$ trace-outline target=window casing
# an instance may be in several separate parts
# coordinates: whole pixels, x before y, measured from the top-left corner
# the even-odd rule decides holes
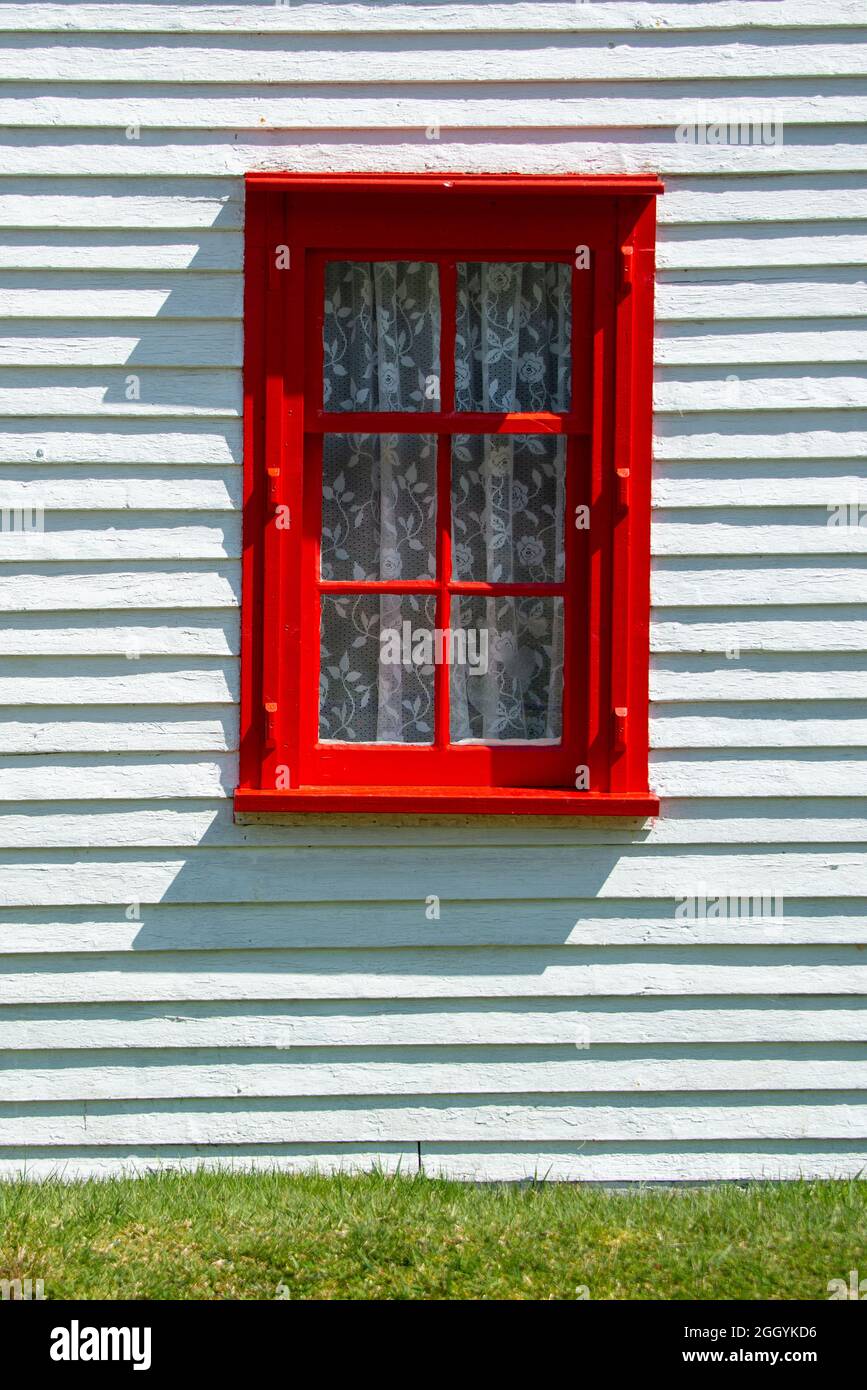
[[[362,810],[648,815],[659,809],[647,786],[647,700],[653,235],[657,181],[649,177],[337,176],[249,175],[247,191],[241,774],[234,800],[238,811]],[[518,650],[517,707],[496,698],[497,667],[482,679],[443,661],[374,676],[365,631],[382,632],[387,620],[397,629],[479,630],[493,636],[495,652]],[[518,400],[515,344],[493,365],[497,294],[521,287],[519,318],[548,354],[525,353]],[[505,458],[516,504],[505,524],[496,513],[490,479]],[[385,467],[414,514],[384,517]],[[547,545],[518,532],[531,494]],[[385,344],[372,372],[368,342],[380,324]],[[571,308],[567,361],[563,360],[565,314]],[[532,319],[547,298],[548,317]]]

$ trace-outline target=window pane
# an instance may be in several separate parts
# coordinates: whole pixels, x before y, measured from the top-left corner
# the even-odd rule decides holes
[[[326,435],[323,444],[323,477],[321,577],[340,580],[413,579],[436,576],[436,437],[423,435]]]
[[[320,636],[321,646],[319,739],[340,742],[430,744],[434,739],[434,684],[433,643],[436,609],[435,595],[358,594],[340,595],[322,595]]]
[[[459,436],[452,440],[452,501],[453,577],[460,580],[525,583],[562,581],[565,572],[564,527],[566,442],[563,437],[534,435]]]
[[[368,263],[335,261],[326,264],[323,340],[324,344],[324,409],[331,411],[434,411],[440,409],[440,309],[437,265],[405,261]]]
[[[501,262],[471,262],[457,265],[457,296],[455,405],[459,411],[569,411],[571,401],[571,265],[557,263]]]
[[[558,743],[562,735],[562,703],[564,626],[562,598],[494,597],[459,595],[452,598],[452,627],[466,631],[466,653],[482,660],[453,663],[450,670],[450,737],[453,742],[499,743],[508,741]]]

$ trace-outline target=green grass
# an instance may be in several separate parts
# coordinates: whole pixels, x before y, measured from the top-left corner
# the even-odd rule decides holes
[[[0,1279],[43,1278],[48,1298],[275,1299],[280,1282],[294,1299],[575,1299],[578,1286],[587,1285],[592,1299],[828,1299],[827,1282],[859,1267],[867,1276],[867,1182],[813,1182],[619,1191],[551,1184],[479,1187],[418,1177],[249,1174],[222,1171],[76,1183],[0,1183]]]

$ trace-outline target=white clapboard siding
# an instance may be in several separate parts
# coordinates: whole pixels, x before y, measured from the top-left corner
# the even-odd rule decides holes
[[[130,416],[126,418],[116,416],[102,424],[91,420],[70,421],[37,417],[13,420],[0,436],[0,463],[29,464],[104,464],[213,465],[240,464],[242,456],[240,422],[177,418],[171,425]]]
[[[236,271],[242,252],[241,233],[215,230],[207,236],[186,237],[140,228],[134,235],[123,231],[91,229],[86,245],[73,231],[53,230],[7,231],[0,252],[0,267],[12,269],[80,270],[87,267],[96,270],[198,270]],[[852,251],[857,238],[845,238],[847,244],[852,241]]]
[[[652,649],[657,652],[714,652],[734,655],[735,651],[858,652],[867,644],[867,618],[860,604],[842,605],[772,607],[733,614],[730,609],[692,608],[657,610],[652,630]],[[784,711],[777,705],[767,711],[770,716],[776,710],[781,718]]]
[[[738,374],[720,372],[716,367],[661,368],[654,396],[654,405],[657,413],[761,410],[818,409],[858,409],[867,404],[867,386],[863,372],[831,366],[812,372],[803,367],[798,371],[753,367]],[[13,391],[15,383],[14,373],[0,372],[0,394],[7,377],[11,378],[8,389]]]
[[[35,565],[29,561],[16,572],[8,573],[0,565],[0,612],[28,614],[92,610],[114,613],[127,609],[147,609],[179,611],[239,606],[240,584],[236,566],[211,562],[163,563],[156,569],[150,561],[130,570],[108,562],[89,563],[82,571],[80,556],[78,565]]]
[[[429,893],[449,901],[503,900],[496,857],[484,850],[434,846],[427,852],[422,876],[400,849],[343,849],[332,866],[328,848],[248,848],[243,851],[250,878],[239,875],[237,854],[205,848],[179,858],[146,849],[82,861],[73,854],[57,853],[55,863],[63,866],[65,901],[71,904],[186,902],[231,903],[262,902],[351,904],[371,899],[376,876],[389,879],[389,900],[423,905]],[[703,891],[735,895],[787,894],[825,899],[864,893],[867,850],[856,846],[703,852],[637,845],[610,850],[600,847],[564,856],[560,847],[511,848],[516,884],[512,892],[517,902],[539,900],[534,874],[546,873],[546,898],[567,900],[664,898],[672,902],[682,895]],[[175,765],[170,754],[139,762],[117,756],[113,783],[107,757],[94,767],[95,756],[74,755],[56,768],[47,763],[33,769],[34,784],[40,777],[47,788],[53,774],[62,797],[76,772],[99,790],[101,782],[120,793],[152,764],[154,784]],[[52,871],[29,855],[23,860],[4,850],[0,864],[6,906],[49,906],[57,901]],[[202,755],[186,767],[188,785],[208,785],[207,795],[215,795],[213,784],[230,760]],[[26,759],[8,758],[4,779],[9,799]],[[560,920],[571,911],[571,903],[554,908]]]
[[[372,1004],[345,1001],[326,1004],[271,1003],[235,1005],[191,1004],[169,1010],[150,1004],[88,1006],[87,1011],[48,1005],[6,1006],[0,1011],[0,1050],[44,1051],[47,1036],[58,1049],[71,1052],[115,1048],[122,1050],[225,1047],[273,1049],[275,1054],[295,1048],[321,1047],[428,1046],[437,1038],[455,1045],[473,1045],[483,1035],[489,1045],[571,1045],[589,1050],[598,1045],[708,1045],[724,1043],[780,1045],[799,1041],[808,1033],[815,1045],[867,1041],[867,1020],[855,1001],[829,998],[819,1001],[752,1000],[745,1002],[676,999],[646,1003],[639,1000],[534,1000],[529,1007],[517,999],[484,1003],[423,1002]],[[561,1115],[568,1132],[591,1123],[590,1116],[568,1109]],[[851,1125],[854,1113],[863,1124],[867,1102],[855,1099],[839,1119]],[[693,1111],[681,1112],[682,1133],[698,1122]],[[704,1123],[727,1122],[713,1110],[704,1115]],[[625,1132],[636,1119],[615,1111]],[[741,1123],[757,1125],[753,1111],[743,1111]],[[0,1102],[0,1132],[6,1107]],[[82,1029],[83,1011],[88,1025]]]
[[[34,411],[63,417],[113,415],[132,416],[233,416],[239,413],[241,406],[240,384],[235,373],[221,370],[148,368],[136,372],[136,364],[130,361],[125,368],[41,368],[0,367],[0,410],[7,416],[32,416]]]
[[[0,712],[0,750],[5,755],[74,752],[87,752],[97,745],[106,751],[119,753],[212,750],[223,752],[238,749],[238,721],[233,707],[198,707],[191,718],[180,718],[174,705],[160,710],[148,710],[152,718],[131,720],[129,710],[108,708],[103,719],[80,719],[75,711],[59,718],[57,709],[31,711],[31,719],[5,718],[7,710]]]
[[[353,5],[301,3],[286,13],[252,13],[247,5],[190,6],[137,3],[129,16],[118,13],[118,7],[104,4],[13,4],[0,6],[0,30],[12,32],[44,32],[197,33],[348,33],[380,30],[454,32],[515,30],[520,33],[582,31],[631,31],[645,26],[649,18],[646,3],[590,3],[576,11],[567,6],[557,9],[526,3],[488,5],[481,16],[476,6],[455,3],[447,9],[423,4],[391,5],[382,13]],[[670,30],[743,30],[748,37],[750,28],[847,27],[861,18],[857,0],[838,0],[820,5],[814,0],[790,0],[786,3],[766,3],[758,13],[752,0],[719,0],[715,3],[680,4],[664,2],[653,7],[655,23]]]
[[[83,1175],[215,1163],[333,1170],[372,1167],[480,1179],[691,1180],[861,1173],[867,1140],[867,289],[867,17],[861,0],[463,4],[95,4],[0,4],[0,509],[34,509],[35,530],[0,528],[0,1174]],[[239,731],[244,172],[287,169],[661,173],[656,309],[651,662],[651,783],[664,799],[658,820],[318,815],[232,817]],[[774,122],[751,143],[708,145],[678,129],[696,122]],[[854,524],[835,524],[834,509],[854,504]]]
[[[184,274],[155,270],[151,272],[110,272],[67,270],[4,270],[0,275],[0,316],[11,318],[42,319],[75,317],[104,320],[163,315],[168,319],[221,319],[240,316],[242,296],[241,276],[193,271]]]
[[[741,608],[745,624],[761,618],[761,610],[767,606],[861,604],[867,601],[867,566],[861,556],[835,556],[822,562],[814,557],[809,561],[793,556],[778,556],[773,564],[761,557],[740,556],[736,558],[658,557],[655,561],[652,576],[653,602],[662,610],[689,604],[698,608],[730,604],[733,621],[739,621]]]
[[[149,181],[146,187],[137,179],[59,177],[33,188],[32,180],[0,177],[0,224],[13,232],[41,228],[53,231],[64,228],[106,232],[116,228],[157,231],[164,228],[202,231],[214,228],[238,231],[243,228],[243,190],[235,180],[202,179],[194,174],[179,185],[176,180]],[[853,186],[853,201],[858,193]]]
[[[250,33],[240,42],[235,34],[183,34],[129,35],[9,33],[0,62],[0,78],[12,81],[72,81],[81,83],[175,81],[191,83],[237,82],[239,72],[254,83],[439,81],[512,82],[599,80],[646,79],[650,69],[659,80],[692,79],[861,76],[867,71],[867,44],[852,9],[853,27],[832,28],[825,34],[808,31],[774,35],[769,43],[709,27],[699,34],[669,34],[662,28],[634,28],[617,43],[607,33],[553,32],[542,27],[516,43],[512,35],[491,30],[457,33],[418,30],[406,23],[402,33],[371,32],[362,25],[346,32],[337,45],[316,32],[297,34],[289,45],[280,33]]]
[[[168,614],[142,611],[133,620],[131,603],[129,620],[120,620],[108,610],[85,614],[32,611],[6,614],[0,627],[0,652],[3,656],[110,655],[124,654],[131,660],[143,655],[206,654],[237,655],[239,644],[239,623],[237,610],[199,611],[194,618],[179,611]]]
[[[792,1141],[761,1143],[669,1143],[594,1144],[581,1141],[561,1144],[436,1143],[425,1146],[421,1167],[428,1176],[464,1181],[570,1181],[640,1183],[657,1180],[661,1170],[669,1181],[706,1182],[721,1180],[824,1179],[859,1170],[864,1150],[853,1141]],[[373,1169],[405,1175],[417,1169],[419,1141],[403,1145],[395,1143],[299,1144],[274,1142],[258,1145],[214,1144],[204,1148],[195,1144],[121,1144],[104,1149],[84,1142],[71,1147],[14,1147],[0,1150],[0,1175],[15,1177],[26,1171],[29,1180],[107,1178],[164,1170],[183,1171],[231,1166],[233,1170],[271,1173],[277,1167],[287,1172],[350,1173]]]
[[[653,553],[659,555],[749,555],[760,554],[807,555],[867,554],[867,526],[833,524],[834,514],[827,505],[814,508],[775,508],[772,521],[767,519],[767,511],[759,508],[721,508],[658,510],[654,519]]]
[[[779,362],[809,364],[863,361],[867,352],[862,331],[849,320],[830,317],[820,321],[795,319],[772,329],[764,323],[755,324],[747,320],[737,324],[710,325],[685,322],[658,324],[654,359],[659,366],[719,364],[734,368],[747,364]],[[772,256],[771,246],[779,248],[779,241],[769,242],[768,257]]]
[[[599,949],[590,963],[574,963],[562,957],[578,953],[572,948],[545,951],[500,947],[470,952],[476,970],[470,970],[467,949],[432,952],[404,951],[328,951],[311,961],[311,952],[235,951],[229,971],[223,953],[190,952],[182,962],[170,953],[116,952],[93,960],[75,955],[6,957],[0,1004],[72,1004],[185,1001],[236,1001],[239,995],[250,1000],[437,999],[595,997],[772,994],[810,997],[821,994],[862,998],[867,984],[864,951],[853,947],[690,947],[634,949],[629,960],[611,960]],[[739,1090],[737,1076],[729,1089]]]
[[[803,462],[774,461],[737,464],[708,461],[661,463],[656,468],[653,483],[653,501],[656,508],[678,508],[688,491],[690,509],[745,505],[745,488],[749,487],[749,504],[785,509],[795,506],[818,506],[826,509],[820,520],[826,526],[840,508],[863,499],[867,502],[867,479],[863,478],[856,462],[850,459],[816,461],[812,469],[806,468]]]
[[[810,701],[757,702],[751,708],[720,703],[713,705],[699,704],[695,707],[659,704],[656,709],[652,732],[652,747],[662,749],[796,748],[800,749],[867,748],[867,705],[862,701],[843,701],[823,705],[820,713]]]
[[[239,320],[209,321],[198,324],[180,320],[161,323],[152,319],[131,319],[114,327],[96,321],[71,319],[40,320],[37,327],[29,320],[4,320],[0,326],[0,365],[19,367],[31,365],[41,368],[59,365],[111,368],[126,367],[128,373],[174,365],[187,368],[219,367],[239,368],[242,357],[242,328]]]
[[[709,417],[671,414],[655,417],[654,454],[662,461],[730,458],[734,460],[862,458],[867,448],[867,426],[862,412],[829,410],[820,412],[794,409],[784,412],[756,411],[751,418],[748,412],[719,412]]]
[[[170,701],[182,704],[236,702],[238,695],[238,676],[236,662],[215,657],[183,658],[155,658],[131,649],[124,657],[94,657],[58,660],[50,658],[5,658],[0,669],[0,706],[55,705],[67,708],[71,705],[142,705],[163,704]],[[14,795],[21,796],[20,786]],[[13,772],[7,764],[5,771]]]
[[[300,1055],[250,1049],[236,1062],[223,1061],[220,1050],[202,1050],[185,1061],[158,1053],[117,1055],[98,1051],[59,1058],[53,1067],[42,1052],[25,1054],[4,1070],[4,1099],[11,1102],[130,1099],[146,1099],[195,1094],[202,1097],[329,1096],[398,1094],[452,1095],[459,1085],[467,1095],[535,1093],[541,1075],[552,1093],[680,1091],[830,1090],[863,1088],[867,1056],[859,1044],[809,1046],[791,1045],[782,1050],[757,1045],[641,1048],[598,1046],[586,1051],[572,1047],[509,1048],[489,1047],[404,1048],[372,1062],[362,1049],[304,1049]]]
[[[566,899],[556,905],[525,900],[519,921],[503,920],[501,901],[449,900],[446,918],[432,925],[414,902],[358,904],[351,924],[328,903],[245,903],[242,922],[233,904],[158,902],[131,912],[129,904],[65,906],[62,914],[46,906],[9,908],[0,932],[0,954],[97,954],[134,950],[171,951],[301,948],[326,949],[405,947],[422,948],[549,945],[627,947],[639,940],[642,946],[864,945],[867,935],[863,922],[863,901],[810,897],[781,899],[777,917],[771,900],[763,917],[752,917],[753,900],[746,894],[736,898],[743,915],[712,919],[683,917],[683,899],[657,898],[636,904],[633,899]]]
[[[131,142],[144,130],[291,130],[428,129],[435,124],[452,132],[475,126],[507,130],[527,124],[511,97],[484,86],[450,84],[421,98],[409,85],[390,103],[352,86],[345,90],[322,85],[295,90],[264,83],[247,83],[240,91],[218,86],[204,95],[201,88],[186,88],[182,82],[149,83],[133,93],[120,84],[95,95],[83,94],[62,82],[44,83],[25,106],[0,92],[0,117],[5,128],[67,127],[119,131]],[[533,125],[539,129],[592,128],[654,132],[678,127],[692,115],[689,83],[670,82],[649,91],[643,82],[590,80],[565,88],[556,82],[534,84]],[[795,78],[774,83],[772,98],[759,104],[750,96],[731,97],[728,82],[705,82],[702,87],[701,115],[709,120],[754,122],[758,113],[796,132],[800,127],[850,125],[867,115],[867,100],[848,83],[828,82],[828,94],[807,94]],[[772,126],[767,141],[775,139]]]
[[[483,1174],[491,1181],[574,1181],[640,1183],[654,1180],[656,1172],[664,1171],[670,1181],[709,1182],[718,1180],[827,1179],[846,1172],[858,1173],[863,1162],[863,1141],[794,1142],[685,1144],[676,1148],[668,1142],[636,1143],[625,1149],[618,1144],[580,1145],[530,1144],[516,1148],[446,1143],[426,1146],[423,1168],[427,1175],[466,1181],[478,1180]],[[107,1176],[122,1170],[124,1161],[141,1169],[147,1166],[146,1156],[104,1161],[97,1171]],[[57,1158],[46,1160],[40,1154],[40,1172],[57,1172]],[[180,1151],[180,1165],[195,1166],[194,1150]],[[346,1165],[351,1168],[351,1154]]]
[[[734,650],[729,653],[681,656],[666,655],[653,658],[651,668],[651,687],[654,700],[676,702],[726,699],[737,700],[785,700],[796,688],[799,696],[821,701],[851,697],[863,698],[867,676],[867,661],[863,655],[829,654],[764,653]]]
[[[867,213],[867,190],[858,174],[811,175],[795,174],[781,167],[776,177],[744,175],[738,178],[707,174],[703,177],[685,177],[669,184],[657,212],[661,228],[677,225],[703,228],[728,223],[737,224],[736,237],[752,227],[758,232],[765,231],[768,223],[787,222],[795,232],[826,220],[832,206],[835,221],[846,225],[847,221],[864,218]]]
[[[0,508],[42,508],[47,513],[86,510],[89,505],[94,511],[118,510],[151,511],[158,502],[160,511],[175,510],[186,512],[238,511],[241,488],[240,471],[236,469],[196,470],[185,478],[179,469],[149,472],[122,467],[98,468],[29,467],[0,466]]]
[[[108,1155],[112,1147],[128,1143],[131,1127],[146,1143],[277,1144],[289,1134],[302,1143],[375,1141],[385,1132],[408,1140],[435,1127],[445,1141],[514,1142],[516,1127],[526,1141],[573,1142],[591,1147],[597,1143],[652,1141],[847,1140],[858,1141],[863,1132],[865,1113],[850,1092],[822,1093],[810,1102],[808,1093],[752,1093],[747,1107],[729,1092],[712,1098],[700,1093],[691,1107],[679,1095],[631,1096],[628,1108],[615,1096],[566,1092],[541,1102],[536,1097],[522,1106],[511,1097],[484,1099],[472,1095],[432,1096],[425,1102],[413,1097],[378,1095],[362,1100],[336,1095],[326,1108],[312,1103],[303,1096],[278,1100],[247,1095],[234,1099],[148,1099],[55,1101],[37,1106],[24,1100],[0,1106],[0,1146],[14,1143],[23,1120],[32,1126],[33,1144],[54,1147],[72,1141],[89,1143]]]
[[[174,790],[166,797],[149,799],[21,801],[0,805],[0,847],[19,850],[91,847],[169,846],[186,851],[206,840],[209,846],[325,844],[335,850],[347,845],[391,843],[419,855],[431,844],[464,844],[470,822],[462,817],[416,818],[415,827],[389,822],[385,831],[382,817],[247,817],[241,827],[234,824],[230,805],[225,797],[183,798]],[[533,824],[533,844],[566,846],[570,852],[593,845],[626,846],[639,837],[645,845],[703,845],[812,843],[818,838],[840,844],[861,842],[867,835],[867,819],[854,799],[804,797],[792,799],[766,797],[758,798],[671,798],[666,801],[666,817],[647,825],[632,819],[584,818],[579,829],[564,827],[558,818]],[[473,842],[495,852],[526,841],[527,829],[492,818],[472,820]],[[209,903],[206,915],[209,921],[215,908]],[[8,913],[3,921],[18,921]]]
[[[654,1180],[661,1169],[671,1181],[708,1182],[717,1180],[835,1178],[842,1172],[857,1171],[861,1151],[851,1141],[816,1144],[789,1141],[763,1144],[634,1144],[627,1147],[611,1144],[530,1144],[516,1148],[500,1144],[428,1145],[421,1166],[427,1175],[461,1181],[571,1181],[641,1183]],[[85,1143],[72,1147],[10,1147],[1,1151],[0,1174],[16,1178],[24,1170],[32,1181],[48,1178],[74,1181],[162,1171],[191,1171],[229,1166],[237,1171],[272,1173],[276,1167],[286,1172],[353,1173],[375,1168],[380,1172],[406,1174],[417,1169],[418,1145],[377,1143],[333,1145],[299,1144],[275,1142],[261,1145],[215,1144],[204,1149],[196,1144],[123,1144],[104,1149]]]

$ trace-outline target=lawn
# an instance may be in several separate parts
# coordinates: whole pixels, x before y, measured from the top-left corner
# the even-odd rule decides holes
[[[568,1185],[474,1186],[419,1177],[252,1174],[225,1172],[144,1176],[123,1180],[0,1184],[0,1279],[43,1279],[46,1298],[247,1299],[576,1299],[583,1285],[592,1299],[828,1299],[828,1281],[859,1267],[867,1275],[867,1182],[813,1182],[619,1191]]]

